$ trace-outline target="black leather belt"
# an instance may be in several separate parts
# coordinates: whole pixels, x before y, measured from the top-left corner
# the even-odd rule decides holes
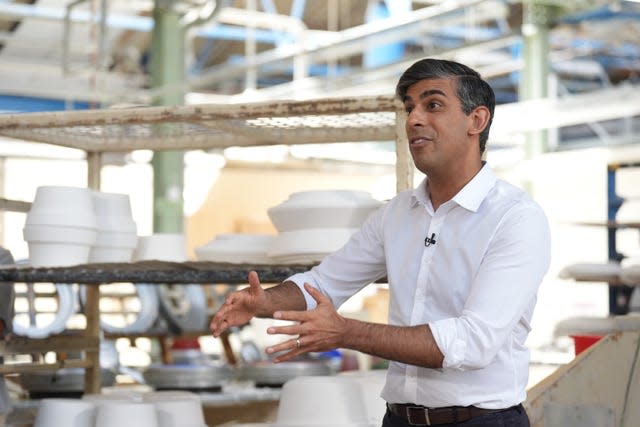
[[[388,409],[394,414],[408,422],[411,425],[424,425],[428,426],[444,424],[448,424],[464,422],[472,418],[491,413],[504,411],[506,409],[485,409],[472,406],[454,406],[438,408],[428,408],[423,406],[408,404],[387,404]]]

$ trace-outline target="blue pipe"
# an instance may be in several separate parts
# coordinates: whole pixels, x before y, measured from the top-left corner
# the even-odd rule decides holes
[[[76,101],[72,102],[69,109],[68,103],[62,100],[49,99],[45,98],[38,98],[22,96],[0,95],[0,112],[5,114],[14,113],[41,112],[52,111],[75,110],[83,110],[89,108],[89,103]]]

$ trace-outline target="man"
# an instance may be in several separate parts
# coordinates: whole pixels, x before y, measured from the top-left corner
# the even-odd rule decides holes
[[[540,282],[547,271],[550,259],[550,235],[545,213],[524,192],[496,178],[482,159],[495,105],[493,90],[473,69],[454,62],[424,58],[406,69],[395,88],[407,111],[406,130],[414,164],[426,177],[415,190],[402,192],[369,217],[347,244],[308,272],[292,276],[279,285],[263,291],[256,273],[249,273],[249,287],[230,295],[211,321],[214,337],[229,327],[245,323],[255,316],[295,321],[292,325],[268,328],[269,334],[288,334],[294,337],[266,349],[278,363],[310,351],[348,348],[390,360],[386,383],[381,394],[388,404],[382,427],[417,425],[504,426],[529,426],[529,420],[520,402],[525,400],[529,358],[525,344]],[[364,286],[386,276],[390,292],[389,325],[368,323],[339,316],[335,308]]]
[[[12,324],[14,309],[14,294],[13,283],[0,282],[0,340],[6,340],[12,331]],[[0,425],[4,425],[4,421],[11,408],[10,401],[4,378],[0,374]],[[14,260],[10,252],[5,249],[0,247],[0,264],[13,264]],[[0,365],[3,361],[2,356],[0,356]]]

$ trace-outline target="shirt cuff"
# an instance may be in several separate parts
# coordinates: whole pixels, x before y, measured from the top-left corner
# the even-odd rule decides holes
[[[428,323],[437,346],[444,355],[443,368],[462,370],[462,364],[465,359],[466,347],[466,341],[457,335],[456,318],[449,318]]]
[[[296,284],[300,289],[305,299],[306,303],[306,309],[309,310],[316,308],[317,304],[315,300],[304,288],[304,283],[309,283],[317,289],[318,288],[310,275],[306,273],[298,273],[286,279],[285,281],[290,281]]]

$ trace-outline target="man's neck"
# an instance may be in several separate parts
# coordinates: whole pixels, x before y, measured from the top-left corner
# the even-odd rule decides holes
[[[466,173],[459,172],[451,174],[436,174],[438,173],[429,174],[427,182],[428,190],[428,195],[431,201],[434,211],[440,206],[450,200],[475,177],[482,167],[482,163],[479,163],[477,167],[466,169]]]

